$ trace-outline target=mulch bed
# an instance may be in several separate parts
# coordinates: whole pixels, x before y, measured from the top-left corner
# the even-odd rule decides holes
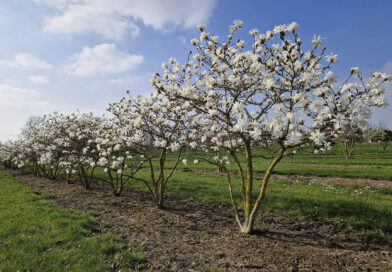
[[[90,211],[100,220],[106,222],[109,231],[118,234],[130,245],[140,244],[144,246],[148,266],[155,271],[202,271],[209,266],[223,271],[392,271],[392,249],[383,243],[364,239],[355,231],[348,233],[343,231],[344,225],[328,224],[309,219],[298,219],[287,216],[258,215],[256,225],[258,229],[254,235],[241,235],[230,207],[182,200],[172,196],[165,197],[166,210],[161,210],[156,208],[147,192],[126,187],[121,197],[113,197],[110,190],[106,184],[94,184],[93,190],[85,190],[78,184],[67,184],[61,181],[53,181],[30,175],[23,175],[19,172],[11,173],[24,185],[44,195],[51,195],[50,199],[62,207],[83,212]]]

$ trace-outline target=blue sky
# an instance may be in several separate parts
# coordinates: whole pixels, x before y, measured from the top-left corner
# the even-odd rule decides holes
[[[78,110],[102,113],[110,102],[119,100],[127,88],[136,93],[150,92],[148,81],[153,72],[161,72],[160,64],[171,57],[184,61],[188,51],[192,49],[189,40],[199,35],[196,24],[205,23],[209,32],[225,37],[229,26],[236,18],[245,21],[241,37],[246,38],[250,29],[257,28],[263,32],[270,30],[276,25],[298,22],[300,26],[298,32],[306,45],[314,34],[324,36],[328,54],[332,52],[339,55],[339,62],[332,70],[341,77],[346,76],[350,68],[358,66],[366,77],[376,70],[392,74],[392,21],[390,17],[392,1],[360,1],[356,0],[334,1],[299,0],[295,1],[268,0],[142,0],[0,0],[0,7],[0,137],[0,141],[15,137],[27,118],[32,115],[39,115],[57,110],[67,112]],[[382,121],[392,129],[392,108],[375,111],[372,123]],[[392,105],[392,86],[388,85],[388,100]]]

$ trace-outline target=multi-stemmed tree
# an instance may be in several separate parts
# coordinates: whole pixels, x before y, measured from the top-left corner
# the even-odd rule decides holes
[[[92,113],[76,114],[65,115],[65,120],[66,126],[63,135],[67,147],[65,150],[67,164],[71,170],[71,174],[76,174],[83,186],[87,189],[91,189],[91,184],[99,157],[98,151],[96,147],[96,140],[99,136],[100,128],[104,125],[107,120],[102,117],[94,116]]]
[[[31,149],[29,161],[32,165],[34,174],[51,179],[55,179],[60,175],[62,170],[61,163],[66,159],[63,151],[65,142],[63,137],[64,123],[62,119],[62,115],[56,112],[55,113],[43,116],[44,117],[35,117],[35,120],[39,120],[38,126],[33,126],[29,129],[25,129],[26,141]],[[30,118],[28,123],[31,123]]]
[[[346,159],[350,159],[353,155],[354,152],[360,143],[362,143],[364,139],[363,132],[367,125],[363,125],[361,129],[354,121],[354,124],[352,123],[345,124],[339,132],[335,136],[336,140],[335,140],[342,150],[346,158]]]
[[[120,196],[126,183],[141,169],[146,161],[145,159],[134,156],[131,155],[133,145],[128,136],[127,137],[128,131],[125,132],[114,120],[112,120],[101,127],[99,134],[96,140],[97,146],[97,150],[99,153],[99,159],[97,165],[104,168],[104,172],[106,173],[108,178],[103,181],[108,182],[111,187],[114,196]]]
[[[304,51],[301,40],[297,33],[297,23],[278,26],[272,31],[261,33],[255,29],[251,30],[252,42],[248,50],[244,40],[234,38],[236,33],[242,26],[242,22],[237,20],[231,28],[227,40],[221,42],[217,36],[208,34],[203,24],[199,26],[201,32],[200,40],[192,39],[196,54],[190,54],[185,65],[181,65],[173,59],[163,65],[164,71],[163,75],[155,74],[151,81],[157,92],[165,96],[171,101],[180,101],[184,104],[190,104],[193,110],[198,113],[197,124],[204,128],[199,144],[206,149],[215,151],[225,148],[236,164],[240,176],[244,215],[240,215],[239,206],[232,193],[230,172],[226,170],[233,205],[237,222],[243,234],[253,232],[255,217],[266,191],[269,179],[274,168],[284,156],[295,153],[296,149],[310,143],[316,144],[319,153],[330,147],[329,136],[339,134],[347,123],[361,124],[369,115],[369,107],[385,105],[382,83],[391,79],[386,74],[374,73],[368,82],[364,83],[357,68],[352,68],[348,79],[341,85],[337,86],[337,76],[328,69],[339,60],[334,54],[325,56],[322,37],[313,37],[313,47],[308,51]],[[256,192],[253,167],[256,147],[274,151],[273,157]],[[244,151],[246,159],[245,164],[241,163],[238,154]],[[348,83],[352,78],[359,78],[358,83]]]
[[[177,100],[169,100],[163,96],[155,92],[148,97],[139,95],[135,98],[127,98],[123,97],[119,103],[111,103],[108,110],[115,116],[114,123],[123,130],[123,137],[126,137],[128,141],[129,151],[139,157],[142,164],[146,163],[150,172],[150,178],[145,178],[132,173],[131,178],[143,182],[150,192],[154,201],[160,209],[164,207],[164,197],[166,185],[182,159],[182,153],[185,146],[196,144],[197,130],[193,128],[191,124],[192,114],[190,111],[190,104]],[[173,165],[168,166],[166,163],[168,153],[177,153],[176,159]]]

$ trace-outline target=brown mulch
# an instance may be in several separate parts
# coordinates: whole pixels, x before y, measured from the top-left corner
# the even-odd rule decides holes
[[[263,216],[259,213],[256,225],[258,229],[254,235],[240,235],[230,207],[189,201],[182,201],[175,197],[170,196],[165,199],[167,208],[163,211],[156,208],[147,192],[126,187],[121,197],[113,197],[105,184],[94,184],[93,190],[85,190],[78,184],[69,184],[59,181],[53,181],[29,175],[22,175],[18,172],[11,173],[24,185],[44,195],[51,195],[50,199],[62,207],[83,212],[90,211],[100,220],[106,222],[111,232],[119,234],[129,244],[143,244],[149,267],[155,271],[202,271],[207,267],[219,268],[219,271],[392,271],[392,249],[378,241],[367,240],[354,231],[346,233],[343,225],[323,223],[309,219],[296,219],[286,216]]]

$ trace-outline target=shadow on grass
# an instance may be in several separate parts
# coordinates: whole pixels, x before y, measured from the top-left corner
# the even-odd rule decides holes
[[[383,205],[377,206],[377,204],[372,205],[368,203],[353,200],[343,199],[328,200],[316,199],[310,199],[292,196],[284,196],[271,195],[266,197],[264,204],[263,209],[268,211],[275,212],[279,211],[291,214],[299,215],[315,219],[320,219],[326,221],[344,222],[348,223],[356,229],[373,230],[380,230],[387,234],[392,234],[392,205],[388,208]]]

